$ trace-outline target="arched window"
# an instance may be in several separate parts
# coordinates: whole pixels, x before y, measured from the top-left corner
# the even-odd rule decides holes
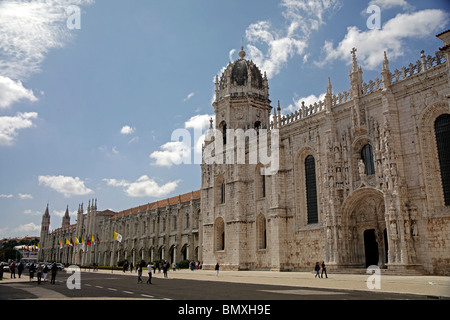
[[[443,114],[437,118],[435,122],[435,131],[437,147],[439,162],[440,166],[442,186],[443,188],[444,202],[446,206],[450,206],[450,114]]]
[[[215,203],[218,204],[224,204],[226,199],[226,184],[224,180],[224,178],[221,174],[217,177],[216,181],[215,190]]]
[[[261,123],[260,121],[256,121],[254,124],[254,128],[256,131],[257,135],[259,135],[259,130],[261,127]]]
[[[222,133],[223,141],[223,145],[226,145],[227,141],[227,126],[225,122],[222,127]]]
[[[361,153],[361,159],[363,160],[365,167],[365,174],[367,175],[371,175],[375,174],[374,162],[372,148],[371,144],[367,144],[362,148]]]
[[[256,221],[257,242],[257,248],[260,249],[266,249],[267,247],[267,240],[266,221],[265,217],[263,214],[259,214]]]
[[[222,204],[225,203],[225,191],[226,185],[225,187],[225,182],[223,181],[221,185],[221,202]]]
[[[313,156],[309,155],[305,160],[305,175],[306,189],[307,211],[307,218],[308,224],[318,223],[318,217],[317,196],[316,179],[315,164],[315,160]]]
[[[185,216],[186,225],[186,229],[188,229],[190,226],[190,216],[188,211]]]
[[[261,171],[262,171],[264,167],[262,165],[258,165],[256,168],[255,175],[255,186],[254,184],[255,192],[255,197],[256,199],[265,198],[266,196],[266,177],[264,173],[263,175]]]
[[[217,218],[215,222],[215,227],[214,225],[215,231],[215,247],[216,251],[221,251],[225,250],[225,237],[224,222],[222,218]]]

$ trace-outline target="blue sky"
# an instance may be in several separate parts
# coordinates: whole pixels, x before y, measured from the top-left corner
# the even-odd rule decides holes
[[[435,35],[449,28],[449,6],[447,1],[380,0],[364,1],[321,0],[313,1],[288,0],[276,1],[249,0],[245,1],[187,0],[166,1],[72,0],[33,1],[1,0],[0,5],[0,238],[39,234],[42,213],[49,202],[52,229],[58,228],[67,205],[72,215],[83,201],[85,209],[89,199],[97,198],[98,210],[111,209],[116,211],[200,189],[200,166],[196,164],[175,164],[180,152],[190,150],[170,141],[175,129],[208,128],[208,118],[213,114],[212,102],[214,90],[213,78],[231,61],[238,58],[237,54],[243,41],[247,55],[268,75],[272,107],[279,99],[284,113],[292,111],[303,101],[314,103],[324,93],[330,76],[334,93],[342,92],[350,87],[348,75],[351,60],[350,49],[356,46],[358,61],[362,66],[364,82],[380,76],[383,51],[387,51],[391,71],[418,60],[422,49],[432,56],[442,43]],[[377,5],[380,10],[380,29],[369,29],[366,22],[372,13],[365,12],[370,5]],[[196,141],[192,130],[192,156]]]

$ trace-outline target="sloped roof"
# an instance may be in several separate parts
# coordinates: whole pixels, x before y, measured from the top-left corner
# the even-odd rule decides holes
[[[169,204],[170,206],[178,204],[179,198],[182,203],[189,202],[191,199],[196,200],[200,199],[200,190],[196,191],[190,192],[182,195],[176,196],[163,200],[161,200],[146,204],[142,205],[132,208],[123,210],[117,213],[111,217],[112,219],[117,218],[128,216],[133,214],[137,214],[139,212],[144,212],[148,209],[149,210],[154,210],[158,207],[165,207]]]

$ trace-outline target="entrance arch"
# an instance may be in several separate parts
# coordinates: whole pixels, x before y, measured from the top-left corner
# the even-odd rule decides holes
[[[338,246],[339,248],[341,260],[344,264],[359,267],[366,267],[370,265],[377,265],[383,268],[387,262],[387,255],[388,245],[386,235],[385,205],[383,193],[377,189],[365,187],[359,189],[350,195],[344,202],[342,208],[342,221]]]

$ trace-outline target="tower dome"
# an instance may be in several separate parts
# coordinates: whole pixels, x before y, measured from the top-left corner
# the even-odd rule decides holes
[[[230,62],[225,70],[221,75],[220,80],[216,76],[216,100],[224,97],[228,95],[238,94],[239,95],[257,95],[263,98],[268,98],[268,87],[266,75],[263,76],[259,68],[250,60],[245,59],[246,54],[242,47],[239,53],[239,59],[233,62]]]

